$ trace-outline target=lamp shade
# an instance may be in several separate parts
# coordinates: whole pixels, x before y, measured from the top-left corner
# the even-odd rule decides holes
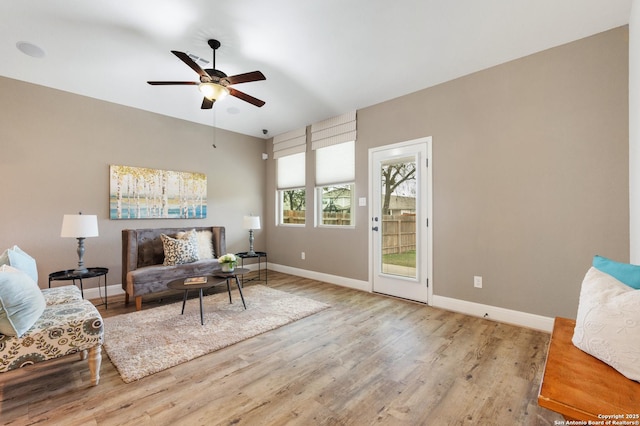
[[[65,214],[63,218],[62,227],[60,237],[67,237],[78,238],[95,237],[99,236],[98,231],[97,215],[85,215],[79,214],[75,215]]]
[[[261,229],[260,222],[260,217],[258,216],[244,216],[244,218],[243,225],[244,229]]]

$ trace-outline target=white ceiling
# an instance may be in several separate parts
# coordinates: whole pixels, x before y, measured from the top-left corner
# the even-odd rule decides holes
[[[46,0],[7,0],[0,2],[0,75],[12,78],[254,136],[264,137],[262,129],[269,129],[268,137],[355,109],[362,108],[628,23],[632,0],[328,0],[132,0],[128,1]],[[229,75],[261,70],[267,81],[240,84],[234,87],[267,102],[261,109],[232,97],[221,100],[210,110],[200,110],[202,97],[195,86],[149,86],[146,80],[175,80],[198,81],[198,75],[169,51],[187,51],[211,60],[212,52],[206,41],[214,37],[223,44],[216,54],[216,67]],[[18,41],[31,42],[46,51],[44,58],[34,58],[21,53],[15,46]]]

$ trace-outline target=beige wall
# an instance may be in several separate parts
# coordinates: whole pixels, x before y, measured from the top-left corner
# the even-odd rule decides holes
[[[625,262],[629,258],[628,135],[628,32],[626,26],[358,111],[356,198],[368,197],[368,149],[425,136],[433,136],[434,216],[434,294],[548,316],[575,316],[580,282],[596,252]],[[41,287],[45,287],[48,272],[76,266],[75,240],[59,238],[62,214],[80,211],[99,215],[100,237],[87,240],[86,264],[110,267],[109,282],[120,283],[120,229],[134,227],[221,225],[228,227],[228,251],[246,250],[248,233],[242,229],[242,216],[250,212],[263,215],[264,229],[256,233],[256,250],[269,250],[269,262],[364,281],[368,280],[368,207],[356,207],[356,230],[275,228],[275,161],[260,159],[266,145],[261,139],[220,131],[214,149],[212,128],[0,77],[0,173],[2,198],[0,248],[17,244],[37,258]],[[108,164],[121,164],[207,173],[209,184],[209,218],[202,220],[109,221],[108,216]],[[472,275],[484,276],[484,289],[473,289]],[[312,155],[308,159],[308,182],[313,182]],[[300,260],[300,251],[306,251],[306,260]]]
[[[211,127],[192,123],[0,77],[0,174],[2,201],[0,212],[0,250],[16,244],[35,257],[38,265],[39,285],[46,288],[48,274],[53,271],[75,267],[77,263],[77,240],[59,237],[63,214],[79,212],[98,215],[100,237],[86,239],[85,265],[109,267],[109,284],[121,283],[121,228],[137,228],[221,225],[227,227],[228,251],[245,251],[248,247],[248,234],[242,227],[242,216],[248,213],[263,215],[265,163],[261,156],[265,148],[265,140],[219,130],[216,136],[216,150],[212,147],[214,135]],[[109,164],[126,165],[206,173],[208,181],[208,218],[196,220],[169,219],[159,220],[110,220],[108,216]],[[261,231],[256,231],[256,249],[266,249]],[[87,282],[87,288],[96,283]]]
[[[595,253],[623,261],[629,259],[628,136],[628,29],[623,27],[517,60],[428,89],[358,111],[356,197],[368,197],[368,149],[426,136],[433,136],[434,294],[541,315],[575,317],[580,285]],[[356,207],[357,229],[340,231],[314,228],[295,229],[271,226],[268,230],[269,262],[360,280],[368,280],[368,207]],[[275,168],[272,159],[268,165],[267,216],[273,225]],[[473,275],[483,275],[483,289],[473,289]],[[308,170],[308,192],[313,191],[313,170]],[[300,260],[300,251],[306,251],[306,260]],[[306,165],[313,167],[312,153]],[[307,215],[307,223],[312,224],[312,215]]]

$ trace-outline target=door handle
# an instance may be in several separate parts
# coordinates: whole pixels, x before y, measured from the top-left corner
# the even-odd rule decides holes
[[[378,226],[374,226],[376,227],[372,227],[373,232],[374,231],[378,231],[379,230]]]

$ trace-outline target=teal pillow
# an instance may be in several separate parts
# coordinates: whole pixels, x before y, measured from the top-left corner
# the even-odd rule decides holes
[[[25,332],[29,330],[42,314],[46,306],[45,298],[38,286],[28,274],[8,265],[2,265],[0,268],[0,333],[11,336],[16,336],[21,337]]]
[[[616,278],[619,281],[635,289],[640,289],[640,266],[617,262],[598,255],[595,255],[593,261],[592,266],[601,271]]]
[[[38,276],[37,267],[35,259],[30,256],[16,245],[6,250],[0,256],[0,265],[6,264],[14,267],[26,273],[38,284]]]

